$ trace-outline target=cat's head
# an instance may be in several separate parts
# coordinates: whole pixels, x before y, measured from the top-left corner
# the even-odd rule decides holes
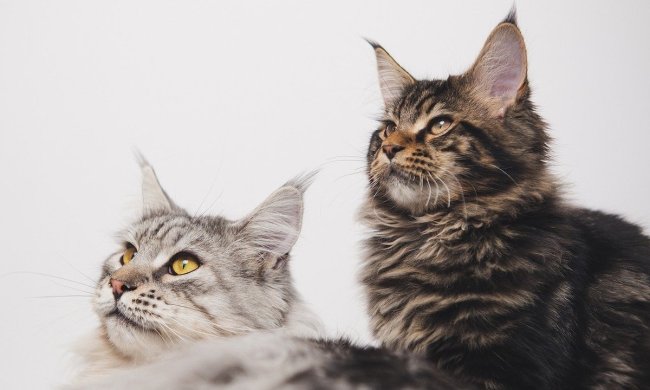
[[[162,188],[152,168],[143,159],[142,172],[143,216],[120,234],[118,250],[105,261],[93,303],[108,341],[123,355],[134,358],[146,358],[177,343],[195,339],[243,334],[252,331],[284,327],[296,313],[292,312],[299,305],[293,289],[287,263],[290,252],[300,233],[303,210],[303,193],[310,178],[297,179],[276,190],[256,209],[243,219],[233,221],[217,216],[192,215],[176,205]]]
[[[372,43],[377,59],[380,89],[385,103],[385,109],[378,128],[372,135],[367,156],[371,194],[395,208],[411,214],[418,214],[460,203],[466,203],[465,208],[490,199],[512,197],[512,192],[518,185],[520,190],[544,170],[548,140],[543,122],[535,112],[529,97],[530,92],[527,80],[527,56],[523,38],[512,12],[507,19],[498,25],[489,36],[475,62],[465,74],[449,76],[446,80],[416,80],[403,68],[378,44]]]

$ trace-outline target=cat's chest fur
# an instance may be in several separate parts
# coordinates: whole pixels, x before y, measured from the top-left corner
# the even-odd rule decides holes
[[[540,232],[538,244],[530,234],[524,234],[517,224],[498,224],[487,226],[479,222],[469,223],[456,215],[443,214],[411,219],[397,215],[379,214],[374,210],[368,215],[374,233],[366,242],[366,257],[362,277],[368,296],[372,327],[377,337],[392,348],[435,354],[437,350],[445,350],[444,356],[455,356],[449,350],[455,350],[460,354],[472,349],[488,349],[499,345],[533,320],[529,309],[539,303],[539,295],[550,286],[559,282],[565,268],[563,253],[566,249],[556,245],[545,248],[540,247],[549,241],[544,237],[549,232]]]

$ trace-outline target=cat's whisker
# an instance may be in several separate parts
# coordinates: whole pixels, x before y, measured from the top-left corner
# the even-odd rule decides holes
[[[207,312],[201,309],[193,307],[177,304],[170,303],[166,303],[171,306],[175,306],[190,310],[196,311],[202,314],[206,320],[210,320],[210,322],[213,322],[209,319],[211,319],[211,315]]]
[[[74,294],[70,294],[72,295],[53,295],[33,296],[28,296],[24,298],[31,299],[40,299],[61,298],[81,297],[86,298],[92,298],[92,295]]]
[[[171,340],[168,341],[168,339],[164,337],[163,333],[161,333],[158,329],[154,328],[153,327],[153,331],[157,333],[161,338],[167,347],[168,345],[169,347]]]
[[[497,166],[493,164],[486,164],[498,170],[508,177],[517,187],[519,185],[515,179],[504,170]]]
[[[448,186],[445,182],[444,180],[443,180],[438,176],[434,173],[432,173],[435,178],[440,181],[445,188],[446,188],[448,200],[447,204],[447,208],[449,208],[451,205],[451,192]]]
[[[188,325],[182,322],[175,318],[171,317],[168,319],[172,321],[177,325],[178,325],[181,331],[186,331],[198,335],[202,335],[210,337],[222,337],[228,334],[235,334],[235,332],[229,332],[224,329],[220,328],[216,323],[212,322],[200,317],[198,318],[192,318],[192,321],[196,321],[203,324],[208,326],[208,331],[189,327]]]
[[[88,296],[92,296],[96,293],[93,291],[88,291],[84,289],[71,286],[61,283],[55,282],[57,281],[52,280],[51,283],[64,288],[75,291],[84,293],[90,295]]]
[[[76,267],[70,262],[66,260],[64,260],[68,266],[69,266],[78,273],[90,282],[92,283],[96,283],[96,280],[95,280],[86,274]]]
[[[210,337],[224,336],[223,334],[218,332],[221,330],[215,326],[217,325],[212,322],[205,321],[201,321],[201,319],[195,319],[199,322],[203,322],[205,326],[205,324],[210,325],[210,329],[214,332],[209,332],[190,327],[178,320],[172,317],[168,318],[181,328],[181,330]]]
[[[332,163],[343,162],[357,162],[361,163],[365,165],[366,163],[365,159],[361,158],[346,157],[344,158],[337,158],[326,160],[323,164],[323,165],[327,165]]]
[[[440,191],[440,189],[437,180],[428,172],[429,177],[433,180],[435,185],[436,185],[436,193],[434,201],[434,207],[437,207]]]
[[[78,281],[67,278],[40,272],[30,271],[14,271],[0,275],[0,279],[6,277],[13,275],[32,275],[52,278],[66,281],[72,283],[78,284],[89,288],[93,290],[95,289],[95,287]]]
[[[173,329],[163,322],[158,322],[156,323],[162,325],[165,330],[170,332],[171,334],[172,335],[184,342],[188,341],[181,335]]]
[[[212,181],[208,190],[206,194],[201,201],[198,206],[194,214],[195,217],[198,214],[208,197],[211,192],[216,184],[218,177],[218,171],[217,173]]]
[[[468,218],[467,215],[466,200],[465,202],[464,190],[462,185],[455,174],[449,170],[443,168],[443,172],[445,172],[451,175],[452,177],[456,182],[460,188],[460,193],[463,204],[464,218],[466,222]]]
[[[326,161],[318,165],[318,169],[327,169],[334,164],[353,164],[358,166],[359,168],[363,167],[364,169],[366,166],[366,162],[362,160],[341,159],[337,159],[337,160]]]
[[[365,174],[365,168],[359,168],[354,171],[350,173],[342,175],[338,177],[334,180],[334,184],[335,183],[345,178],[352,176],[361,174]]]
[[[198,215],[193,216],[196,218],[200,218],[206,215],[219,200],[222,196],[223,194],[223,190],[218,193],[216,198],[212,201],[206,209],[197,216]]]

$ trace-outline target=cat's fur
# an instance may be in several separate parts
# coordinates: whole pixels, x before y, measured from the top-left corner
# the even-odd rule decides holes
[[[223,340],[196,343],[149,365],[143,365],[131,370],[123,370],[115,377],[69,389],[76,390],[91,388],[100,390],[133,388],[141,390],[218,389],[230,390],[239,389],[269,390],[276,389],[346,390],[363,389],[392,390],[396,389],[425,390],[467,390],[475,388],[470,385],[460,383],[434,369],[428,361],[411,354],[392,352],[382,348],[368,347],[362,348],[341,340],[319,340],[293,337],[275,332],[258,332],[249,335],[233,337]]]
[[[289,334],[316,338],[321,332],[320,320],[305,307],[292,284],[288,264],[290,251],[298,237],[302,221],[303,203],[302,196],[312,176],[307,175],[287,183],[267,198],[256,210],[242,220],[232,221],[217,216],[193,215],[174,204],[161,187],[151,166],[142,159],[143,216],[119,235],[120,248],[105,261],[93,301],[101,326],[97,333],[83,343],[81,352],[86,364],[79,380],[94,378],[110,369],[122,368],[148,362],[193,340],[221,338],[265,330],[280,329]],[[168,272],[170,259],[179,252],[190,252],[200,260],[201,267],[186,275],[173,275]],[[137,254],[130,263],[122,265],[120,259],[128,244],[137,248]],[[131,287],[120,296],[115,296],[110,280],[118,280]]]
[[[527,77],[527,58],[523,39],[512,14],[492,31],[474,65],[466,73],[443,80],[415,80],[381,46],[374,44],[385,111],[381,126],[372,134],[368,154],[369,195],[361,216],[372,232],[365,243],[366,253],[362,277],[368,295],[372,329],[383,344],[391,349],[425,354],[435,365],[489,389],[638,389],[650,387],[650,241],[638,227],[614,215],[573,207],[563,200],[557,181],[549,171],[547,127],[532,105]]]
[[[293,288],[287,266],[288,254],[300,230],[302,211],[302,194],[309,181],[309,176],[293,180],[275,192],[249,216],[239,221],[229,221],[221,217],[192,216],[175,205],[160,186],[152,168],[143,161],[143,196],[144,216],[121,235],[121,249],[106,260],[94,303],[102,325],[100,331],[89,342],[84,354],[88,365],[80,379],[66,388],[71,389],[265,389],[287,388],[292,389],[469,389],[471,385],[461,384],[435,369],[424,359],[379,348],[356,346],[344,340],[326,340],[318,337],[321,333],[319,321],[304,307]],[[193,252],[202,262],[201,268],[182,276],[167,275],[165,266],[177,252]],[[108,284],[114,278],[130,284],[133,289],[116,298]],[[121,267],[120,258],[128,242],[138,249],[138,255],[127,265]]]

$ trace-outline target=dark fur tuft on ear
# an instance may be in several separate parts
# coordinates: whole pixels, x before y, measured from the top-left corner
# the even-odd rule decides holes
[[[512,24],[516,26],[518,25],[517,20],[517,14],[516,5],[514,2],[508,14],[504,20],[500,23],[507,23]]]
[[[383,47],[375,41],[368,38],[363,38],[367,43],[371,45],[373,49],[383,49]]]

